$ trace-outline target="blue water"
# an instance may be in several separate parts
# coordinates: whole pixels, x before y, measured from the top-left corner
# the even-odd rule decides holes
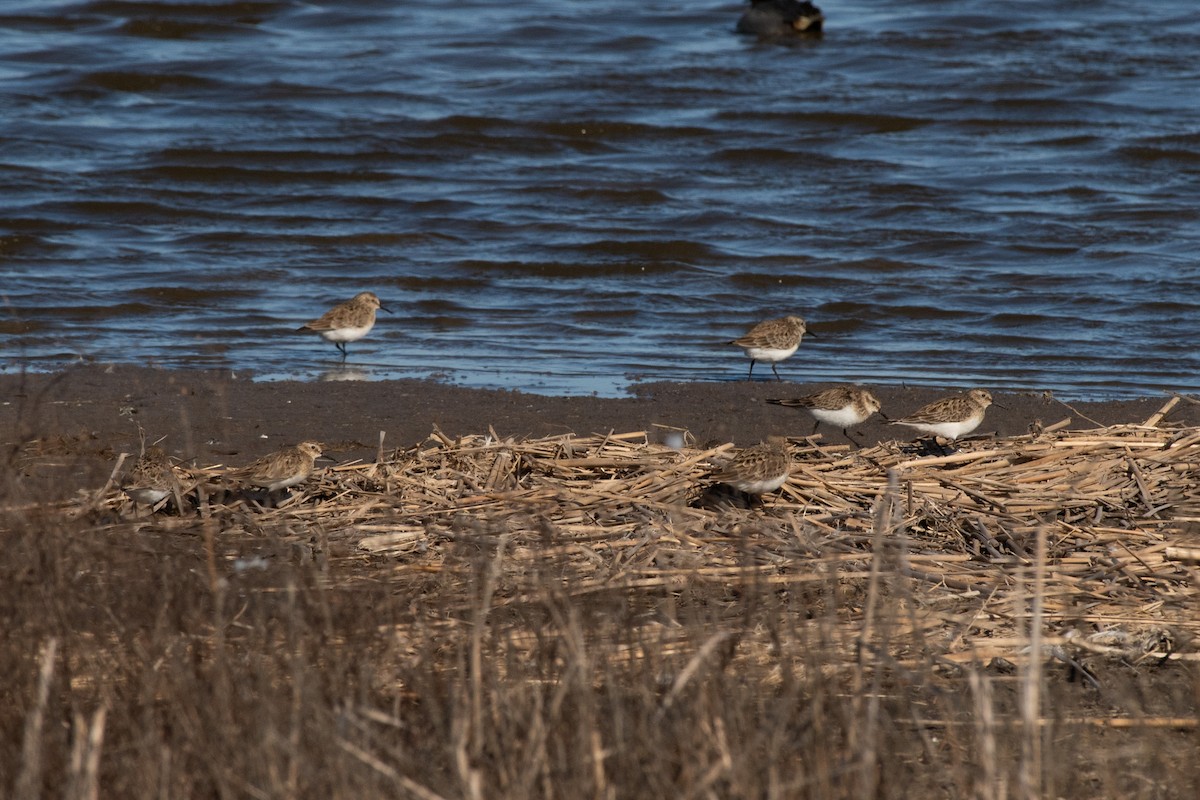
[[[0,4],[0,330],[4,369],[56,369],[83,359],[233,370],[265,379],[422,377],[555,394],[619,394],[639,379],[742,380],[749,361],[727,342],[761,319],[797,313],[816,335],[779,369],[787,379],[1046,389],[1075,399],[1200,390],[1196,319],[1200,304],[1200,16],[1191,2],[826,1],[824,37],[767,44],[734,33],[739,3],[698,5],[622,0],[502,2],[9,2]],[[390,310],[342,366],[332,345],[294,328],[361,290],[376,291]]]

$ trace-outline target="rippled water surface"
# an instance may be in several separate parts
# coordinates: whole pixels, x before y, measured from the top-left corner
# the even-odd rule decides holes
[[[1200,308],[1200,17],[1191,1],[823,0],[827,31],[823,39],[764,44],[733,32],[741,5],[619,0],[332,2],[59,2],[0,3],[0,265],[5,369],[51,369],[82,358],[247,371],[264,378],[436,376],[459,383],[555,393],[620,393],[631,380],[741,380],[749,361],[727,342],[761,319],[794,312],[817,334],[779,369],[788,379],[1049,388],[1064,396],[1099,397],[1200,389],[1197,312]],[[377,292],[390,310],[339,370],[333,346],[294,328],[365,288]]]

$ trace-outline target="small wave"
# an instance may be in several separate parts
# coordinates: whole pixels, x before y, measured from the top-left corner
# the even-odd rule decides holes
[[[176,285],[172,286],[146,286],[126,291],[126,295],[162,305],[206,307],[234,298],[246,298],[258,296],[259,292],[248,288],[204,288],[192,285]]]
[[[100,88],[107,91],[145,94],[183,90],[211,89],[220,85],[218,81],[204,77],[185,73],[163,73],[107,70],[88,73],[79,79],[78,85],[85,88]]]
[[[571,187],[567,190],[574,196],[586,200],[590,200],[624,206],[633,205],[651,205],[668,202],[670,198],[665,192],[651,187],[624,188],[599,186],[600,187]],[[544,191],[544,188],[532,191]]]
[[[875,320],[880,321],[891,319],[918,321],[935,321],[978,320],[980,316],[977,312],[937,305],[921,304],[909,304],[895,303],[876,309]]]
[[[1187,166],[1194,169],[1196,164],[1200,162],[1200,150],[1182,147],[1153,146],[1152,145],[1130,145],[1117,148],[1116,153],[1121,157],[1134,163],[1143,164],[1159,164],[1163,162],[1172,162]]]
[[[109,320],[123,321],[162,313],[159,306],[143,302],[126,302],[109,305],[88,305],[84,304],[67,306],[45,307],[38,310],[39,314],[44,314],[77,323],[94,323]]]
[[[817,265],[798,265],[794,262],[782,266],[776,271],[731,272],[727,279],[730,284],[742,291],[749,290],[761,291],[771,289],[779,290],[796,287],[806,287],[828,289],[830,285],[830,276]],[[861,281],[838,278],[839,291],[852,292]]]
[[[686,269],[689,262],[710,260],[720,257],[720,251],[710,245],[699,241],[677,239],[665,240],[641,240],[637,239],[625,240],[604,239],[587,242],[572,248],[595,256],[605,256],[650,261],[656,271],[682,269]],[[639,264],[637,269],[632,271],[641,271],[652,265]]]
[[[123,0],[95,0],[81,5],[78,10],[87,13],[122,18],[159,18],[185,17],[194,19],[230,20],[249,24],[257,23],[295,6],[294,2],[281,2],[277,0],[233,0],[229,2],[157,2],[153,0],[140,0],[134,3]]]
[[[451,294],[458,292],[467,292],[482,291],[492,285],[492,281],[483,278],[439,275],[407,275],[395,277],[389,277],[382,279],[381,283],[407,292],[436,291]]]
[[[775,130],[782,125],[812,133],[817,132],[832,132],[855,134],[903,133],[934,124],[935,119],[898,115],[825,111],[767,112],[722,112],[717,115],[718,119],[733,121],[740,123],[765,123],[764,128]]]
[[[257,23],[241,21],[227,23],[161,18],[141,18],[126,21],[120,28],[124,33],[133,37],[168,40],[191,40],[218,37],[226,37],[233,33],[258,32]]]
[[[812,151],[798,146],[792,150],[781,147],[748,147],[723,148],[714,154],[714,159],[734,165],[741,164],[767,165],[774,169],[788,168],[799,170],[828,169],[847,163],[846,160]]]
[[[51,329],[50,323],[43,319],[35,319],[27,317],[6,317],[0,316],[0,334],[11,336],[27,336],[36,334]]]
[[[62,245],[58,245],[39,235],[20,233],[0,234],[0,256],[7,257],[27,257],[60,249]],[[6,220],[0,220],[0,224],[6,224]]]
[[[574,278],[579,279],[595,276],[613,276],[647,274],[664,274],[689,269],[689,265],[669,258],[660,261],[630,260],[635,248],[623,248],[623,252],[617,253],[615,244],[611,249],[598,248],[601,252],[614,256],[621,256],[621,260],[601,263],[586,261],[496,261],[468,260],[461,262],[461,267],[487,275],[508,273],[522,275],[530,275],[549,278]]]
[[[265,185],[289,185],[314,183],[343,185],[350,182],[365,183],[382,183],[395,181],[395,176],[389,172],[361,170],[304,169],[295,164],[290,168],[281,164],[278,169],[251,168],[232,166],[164,165],[128,170],[115,173],[140,180],[223,185],[252,185],[258,183]]]

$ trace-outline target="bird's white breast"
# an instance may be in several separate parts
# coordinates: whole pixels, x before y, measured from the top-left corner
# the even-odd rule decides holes
[[[775,362],[784,360],[791,356],[797,351],[799,344],[787,348],[753,347],[755,346],[743,347],[747,356],[756,361],[769,362]]]
[[[363,338],[373,328],[373,321],[371,324],[357,327],[347,327],[337,328],[322,332],[321,336],[328,341],[333,342],[352,342]]]
[[[834,410],[814,408],[809,409],[813,416],[818,420],[838,427],[845,428],[858,424],[863,418],[852,404],[843,408]]]

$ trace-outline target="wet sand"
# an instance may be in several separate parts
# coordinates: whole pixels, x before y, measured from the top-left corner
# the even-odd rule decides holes
[[[807,436],[815,424],[807,412],[766,404],[766,398],[795,398],[827,386],[773,380],[639,384],[627,398],[551,397],[511,391],[464,388],[433,381],[259,382],[225,373],[95,365],[52,374],[1,374],[0,434],[9,453],[32,450],[43,456],[37,469],[24,469],[22,484],[43,497],[63,496],[104,483],[120,452],[137,454],[142,433],[149,442],[166,436],[163,447],[174,456],[201,465],[236,465],[307,438],[322,441],[337,461],[375,458],[382,430],[386,450],[421,443],[436,427],[451,437],[489,432],[520,438],[646,430],[660,439],[671,429],[686,429],[698,444],[731,441],[743,447],[773,434]],[[1075,429],[1145,421],[1171,399],[1165,395],[1118,401],[1063,403],[1048,393],[999,394],[976,435],[1008,436],[1026,433],[1033,424],[1051,425],[1069,417]],[[882,402],[884,414],[898,418],[949,392],[943,389],[868,385]],[[860,443],[917,438],[913,430],[888,424],[877,416],[851,432]],[[1200,405],[1186,398],[1167,415],[1164,424],[1200,425]],[[827,443],[847,443],[840,431],[822,424],[819,432]]]

